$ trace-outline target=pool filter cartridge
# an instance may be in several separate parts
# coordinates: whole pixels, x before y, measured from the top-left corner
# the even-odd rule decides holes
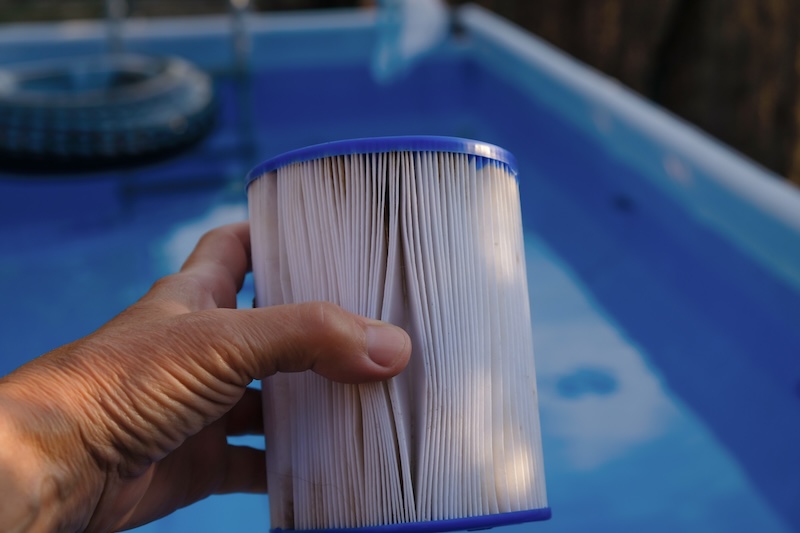
[[[550,518],[544,477],[516,161],[509,152],[490,144],[457,138],[420,136],[361,139],[323,144],[286,153],[257,166],[247,178],[257,306],[324,300],[356,313],[400,325],[413,340],[410,364],[400,375],[385,382],[354,385],[331,382],[312,372],[273,375],[263,381],[267,463],[271,522],[273,530],[442,531],[483,528]]]

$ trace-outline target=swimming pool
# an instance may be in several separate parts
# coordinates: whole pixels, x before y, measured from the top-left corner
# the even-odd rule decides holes
[[[0,183],[0,285],[3,309],[0,324],[0,372],[5,373],[27,360],[95,329],[140,296],[155,279],[175,270],[202,232],[213,226],[246,217],[243,176],[254,163],[288,149],[330,140],[377,135],[438,134],[477,138],[503,146],[518,156],[540,396],[551,521],[514,527],[518,531],[800,531],[800,327],[800,195],[763,170],[614,84],[479,8],[467,6],[456,11],[456,33],[392,83],[377,83],[369,67],[380,26],[371,12],[351,11],[260,16],[249,20],[253,48],[247,73],[234,74],[226,18],[129,22],[126,46],[139,52],[182,55],[215,75],[220,103],[218,127],[199,147],[174,159],[134,169],[66,178],[3,175]],[[0,62],[101,51],[104,29],[90,22],[0,28]],[[236,495],[208,499],[139,531],[263,531],[269,527],[265,497]],[[253,300],[249,284],[240,297],[243,306]]]

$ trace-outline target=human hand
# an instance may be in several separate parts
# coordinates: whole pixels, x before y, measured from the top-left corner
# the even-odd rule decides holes
[[[411,341],[401,329],[354,315],[328,303],[312,303],[235,311],[236,297],[249,266],[249,226],[243,223],[218,228],[204,236],[179,273],[162,279],[138,302],[91,335],[46,354],[0,380],[0,531],[114,531],[146,523],[214,493],[267,491],[263,451],[229,445],[226,436],[262,432],[261,402],[259,392],[246,387],[250,382],[280,372],[312,370],[332,380],[354,383],[387,379],[401,371],[410,356]]]

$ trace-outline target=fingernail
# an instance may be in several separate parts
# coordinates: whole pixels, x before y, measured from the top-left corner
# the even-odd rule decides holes
[[[403,330],[395,326],[383,323],[376,323],[378,324],[368,326],[366,330],[366,339],[368,354],[371,360],[383,367],[391,367],[399,356],[404,352],[408,338]]]

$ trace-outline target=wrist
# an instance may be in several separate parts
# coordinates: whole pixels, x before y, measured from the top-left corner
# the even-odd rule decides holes
[[[53,507],[52,487],[48,488],[47,477],[41,471],[40,459],[27,443],[7,409],[7,403],[0,399],[0,480],[0,530],[12,532],[44,531],[52,523],[45,514]]]
[[[81,482],[79,464],[57,451],[64,449],[64,443],[56,441],[70,438],[58,429],[41,409],[20,397],[15,384],[1,383],[0,388],[0,532],[27,532],[75,531],[82,528],[80,522],[85,513],[76,508],[85,497],[86,484]]]

